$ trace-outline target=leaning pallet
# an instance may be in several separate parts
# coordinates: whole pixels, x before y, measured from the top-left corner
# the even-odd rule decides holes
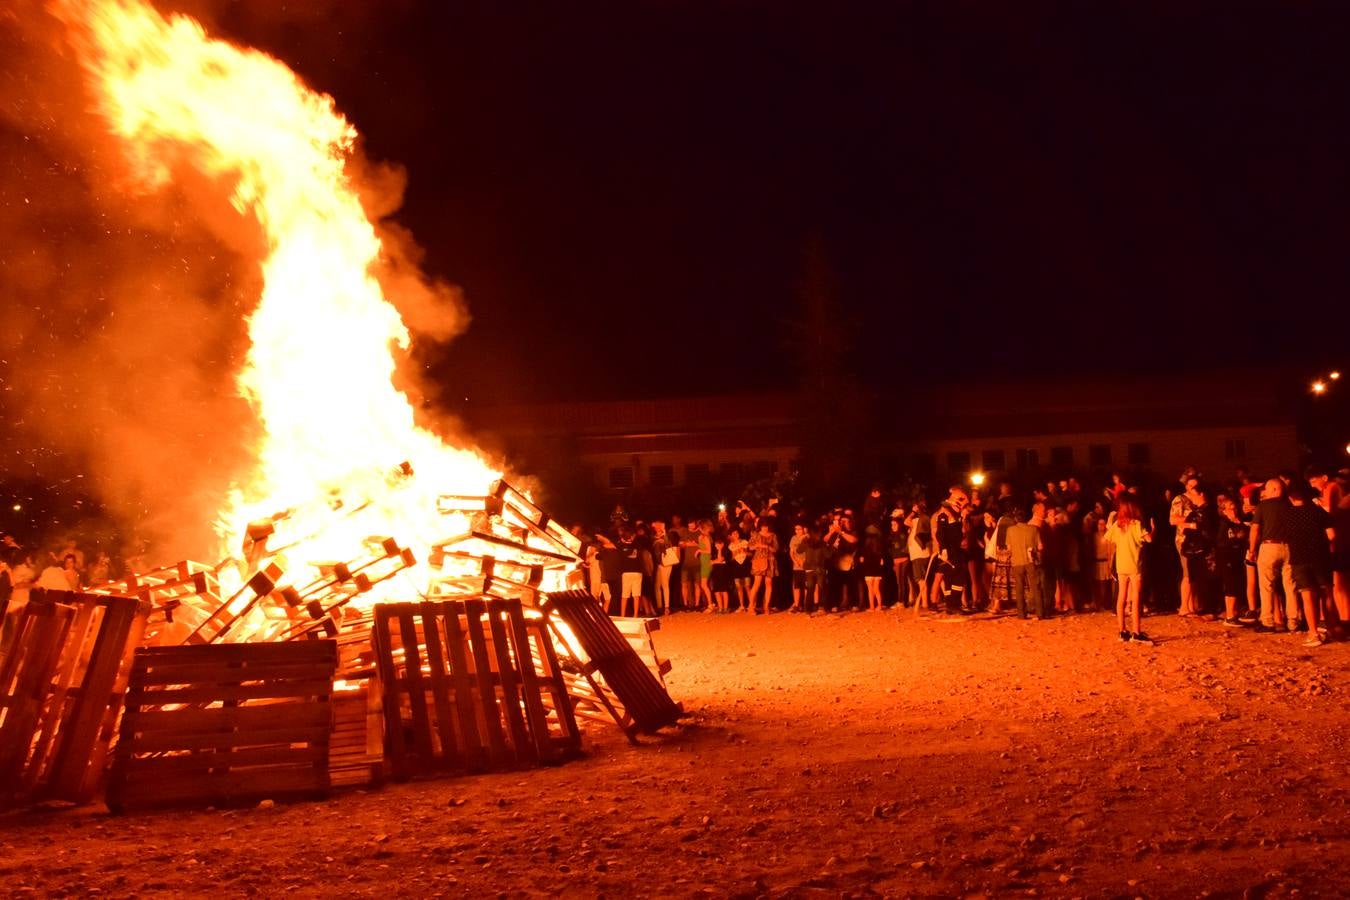
[[[567,647],[577,667],[588,683],[595,697],[606,709],[631,740],[639,732],[650,733],[675,723],[684,713],[670,697],[663,686],[589,592],[579,590],[550,593],[544,606],[550,625],[562,646]]]
[[[35,589],[16,626],[16,642],[0,669],[0,683],[4,684],[3,723],[0,727],[0,772],[4,772],[2,794],[8,802],[58,799],[86,803],[99,786],[128,674],[132,650],[142,637],[150,605],[135,598]]]
[[[233,805],[265,799],[292,799],[324,797],[330,791],[329,744],[333,725],[332,682],[338,659],[336,643],[328,639],[280,643],[191,645],[139,649],[135,653],[122,723],[107,792],[108,807],[114,811],[180,804]]]
[[[579,751],[579,735],[569,702],[543,702],[565,693],[551,644],[526,628],[522,605],[517,600],[475,600],[384,604],[375,606],[373,637],[379,679],[383,687],[386,756],[395,779],[433,772],[498,770],[561,761]]]

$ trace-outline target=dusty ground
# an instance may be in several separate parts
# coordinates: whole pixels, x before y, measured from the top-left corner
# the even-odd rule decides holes
[[[1264,637],[1164,615],[1146,623],[1159,646],[1120,645],[1104,613],[1054,621],[914,619],[911,613],[860,614],[826,618],[677,615],[657,635],[659,650],[674,661],[669,688],[693,714],[682,728],[630,748],[614,728],[588,726],[586,758],[556,769],[403,784],[317,803],[235,811],[174,812],[112,818],[102,809],[26,812],[0,818],[0,891],[5,896],[249,895],[462,896],[1112,896],[1349,896],[1350,643],[1306,651],[1293,636]]]

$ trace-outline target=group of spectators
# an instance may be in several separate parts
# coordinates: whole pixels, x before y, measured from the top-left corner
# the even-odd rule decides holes
[[[619,615],[664,614],[678,610],[731,613],[874,611],[900,607],[950,615],[1003,612],[1037,618],[1114,608],[1121,641],[1152,643],[1141,627],[1143,613],[1169,612],[1265,633],[1304,631],[1309,647],[1346,634],[1350,605],[1346,579],[1350,571],[1350,472],[1311,467],[1301,479],[1289,471],[1261,481],[1240,469],[1229,482],[1210,481],[1189,467],[1174,485],[1147,494],[1118,473],[1101,489],[1087,490],[1073,477],[1019,491],[1009,482],[989,491],[957,484],[934,502],[920,491],[887,492],[877,485],[858,507],[837,507],[817,516],[801,509],[788,512],[774,499],[756,511],[743,501],[708,518],[633,521],[616,514],[610,528],[587,534],[580,576],[609,611]]]
[[[110,579],[111,561],[108,554],[100,552],[89,562],[75,539],[67,538],[49,547],[33,549],[23,546],[12,533],[0,534],[0,609],[4,610],[6,636],[15,618],[14,614],[26,605],[32,588],[73,591],[87,585],[104,583]]]

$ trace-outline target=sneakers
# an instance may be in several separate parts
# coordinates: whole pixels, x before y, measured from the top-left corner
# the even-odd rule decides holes
[[[1154,641],[1148,637],[1144,632],[1136,632],[1130,635],[1130,641],[1133,643],[1139,643],[1149,645],[1154,645]]]
[[[1237,617],[1242,621],[1247,622],[1257,621],[1259,618],[1259,614],[1257,610],[1248,610]]]
[[[1258,622],[1252,629],[1254,633],[1261,634],[1272,634],[1277,633],[1277,628],[1263,624]]]
[[[1119,632],[1119,640],[1124,643],[1128,643],[1130,641],[1131,637],[1129,632],[1123,630]]]
[[[1244,627],[1244,623],[1239,617],[1235,617],[1231,618],[1223,618],[1223,625],[1227,627],[1238,628]]]
[[[1320,636],[1315,635],[1303,641],[1303,647],[1319,647],[1323,645],[1324,641]]]

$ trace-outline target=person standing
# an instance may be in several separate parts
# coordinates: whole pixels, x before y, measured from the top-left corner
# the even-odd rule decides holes
[[[907,533],[907,546],[909,557],[909,588],[913,591],[915,611],[923,610],[928,608],[927,578],[931,555],[931,526],[925,502],[921,500],[913,504],[903,523]]]
[[[1325,599],[1330,599],[1333,584],[1331,574],[1331,547],[1334,531],[1330,514],[1319,506],[1311,502],[1312,492],[1305,485],[1293,484],[1287,491],[1289,507],[1286,511],[1290,569],[1303,606],[1304,617],[1308,635],[1303,646],[1316,647],[1324,643],[1318,629],[1323,620],[1319,604]],[[1290,616],[1290,630],[1293,630],[1293,617]]]
[[[969,590],[968,543],[965,526],[970,497],[961,486],[951,486],[947,501],[941,505],[932,520],[933,554],[939,568],[942,584],[935,581],[932,602],[936,603],[941,592],[948,611],[968,611],[970,602]]]
[[[893,572],[896,589],[896,609],[910,606],[910,590],[908,570],[909,560],[908,537],[900,517],[901,510],[897,509],[888,521],[887,550]]]
[[[1298,595],[1290,566],[1289,549],[1289,504],[1285,496],[1285,484],[1280,478],[1272,478],[1267,481],[1261,492],[1261,499],[1257,504],[1249,534],[1248,559],[1256,563],[1260,602],[1260,620],[1253,630],[1264,634],[1288,631],[1287,621],[1296,621],[1298,609]],[[1285,603],[1283,610],[1277,608],[1275,594],[1277,578],[1283,587]]]
[[[665,615],[672,611],[670,596],[670,586],[671,574],[680,560],[680,549],[667,531],[666,524],[662,521],[652,521],[653,535],[651,553],[655,564],[654,587],[654,604],[658,615]]]
[[[1043,593],[1039,565],[1041,549],[1040,531],[1036,526],[1025,521],[1022,510],[1016,507],[1012,512],[1013,523],[1006,528],[1004,539],[1009,561],[1010,592],[1020,618],[1027,619],[1029,608],[1033,610],[1038,618],[1046,619],[1045,600]]]
[[[676,532],[673,540],[680,549],[681,602],[684,609],[694,611],[700,607],[700,531],[696,522],[691,518],[686,527]]]
[[[803,608],[803,597],[806,587],[806,558],[804,545],[810,536],[806,527],[803,523],[799,522],[794,525],[794,533],[789,542],[788,551],[792,569],[792,582],[793,602],[789,612],[800,612]]]
[[[1230,496],[1220,497],[1218,504],[1220,520],[1216,538],[1215,558],[1218,578],[1224,599],[1224,613],[1223,624],[1228,627],[1243,627],[1244,623],[1238,616],[1237,603],[1239,596],[1246,597],[1246,573],[1247,565],[1245,559],[1249,538],[1249,525],[1242,521],[1237,502]]]
[[[1142,569],[1141,565],[1142,547],[1152,538],[1143,526],[1141,509],[1132,497],[1126,493],[1119,501],[1117,510],[1109,520],[1106,537],[1112,546],[1113,565],[1118,578],[1117,615],[1120,641],[1153,644],[1141,629],[1142,606]],[[1127,618],[1131,628],[1127,629]]]
[[[859,567],[867,595],[868,611],[883,611],[881,581],[888,568],[888,560],[880,529],[875,525],[870,524],[865,527],[858,557]]]
[[[753,580],[749,592],[749,600],[751,608],[755,607],[757,596],[762,586],[763,592],[763,602],[762,613],[766,615],[770,614],[773,588],[773,580],[778,575],[777,556],[779,547],[777,536],[773,531],[771,520],[767,516],[761,519],[757,530],[749,542],[751,557],[750,572]]]

